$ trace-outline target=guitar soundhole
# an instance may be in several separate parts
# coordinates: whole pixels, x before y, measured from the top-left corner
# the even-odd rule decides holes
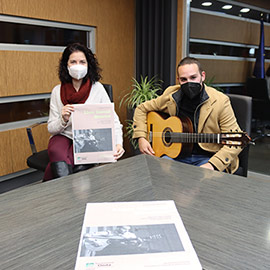
[[[163,142],[165,146],[170,146],[172,143],[172,139],[171,134],[172,130],[171,129],[167,127],[163,132],[162,139]]]

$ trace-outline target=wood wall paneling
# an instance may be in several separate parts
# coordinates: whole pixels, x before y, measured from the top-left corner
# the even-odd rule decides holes
[[[49,139],[51,135],[50,134],[48,131],[47,126],[47,124],[42,124],[32,129],[34,140],[36,145],[37,151],[41,151],[42,150],[47,149]]]
[[[260,24],[246,21],[238,20],[234,20],[227,18],[206,14],[202,14],[195,12],[191,12],[190,19],[191,17],[190,30],[190,38],[194,38],[203,39],[223,41],[245,44],[259,45],[260,33]],[[270,36],[266,33],[270,33],[270,25],[264,25],[265,39],[265,46],[270,46]]]
[[[245,83],[248,77],[251,77],[254,69],[254,66],[255,62],[247,61],[236,61],[220,60],[216,60],[200,59],[201,65],[202,63],[202,67],[206,72],[206,78],[210,78],[214,77],[214,83]],[[265,64],[265,68],[267,68],[269,64]]]
[[[26,161],[27,157],[31,155],[31,150],[29,145],[25,128],[21,128],[21,129],[10,130],[10,135],[12,139],[11,147],[10,149],[12,156],[12,162],[13,172],[19,171],[28,168],[26,164]]]
[[[12,161],[11,142],[10,131],[6,131],[4,132],[0,132],[0,172],[0,176],[12,173],[13,171]]]
[[[4,68],[0,67],[3,71],[0,80],[0,96],[12,96],[33,94],[44,93],[49,93],[55,85],[59,83],[57,72],[58,63],[61,53],[41,52],[10,51],[0,51],[0,60]]]
[[[4,132],[0,132],[0,158],[1,162],[0,167],[0,176],[15,172],[29,168],[26,163],[26,159],[32,154],[30,146],[27,135],[26,128],[21,128],[19,129],[9,130]],[[47,149],[49,137],[50,136],[47,130],[47,124],[42,125],[38,126],[33,129],[33,134],[37,149],[38,152],[42,150]]]

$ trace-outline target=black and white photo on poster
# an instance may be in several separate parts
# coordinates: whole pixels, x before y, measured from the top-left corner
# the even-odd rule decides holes
[[[81,250],[80,257],[102,256],[119,255],[126,255],[152,253],[177,252],[184,251],[184,248],[174,224],[155,224],[151,225],[136,225],[114,226],[86,227],[83,236],[81,244]]]
[[[112,132],[111,128],[100,128],[96,129],[82,129],[74,130],[74,152],[77,153],[98,152],[107,151],[111,151],[113,150],[112,139]]]

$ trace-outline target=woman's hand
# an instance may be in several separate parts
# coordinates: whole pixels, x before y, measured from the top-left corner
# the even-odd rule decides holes
[[[71,113],[74,112],[74,107],[72,105],[68,104],[62,107],[62,117],[65,122],[68,122],[70,117]]]
[[[123,145],[117,144],[116,147],[116,154],[115,152],[114,157],[116,160],[119,159],[123,155],[125,151],[122,146]]]

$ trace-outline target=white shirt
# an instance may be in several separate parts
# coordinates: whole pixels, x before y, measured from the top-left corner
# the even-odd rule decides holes
[[[73,138],[72,131],[72,122],[71,117],[67,123],[64,123],[61,116],[62,107],[64,106],[61,100],[60,91],[60,84],[53,88],[51,95],[50,104],[50,109],[48,123],[48,131],[53,135],[61,134],[71,139]],[[101,83],[95,82],[92,86],[88,99],[85,102],[85,104],[108,103],[111,102],[106,91]],[[116,143],[122,145],[123,141],[122,126],[116,113],[114,112],[115,133],[115,137]]]

